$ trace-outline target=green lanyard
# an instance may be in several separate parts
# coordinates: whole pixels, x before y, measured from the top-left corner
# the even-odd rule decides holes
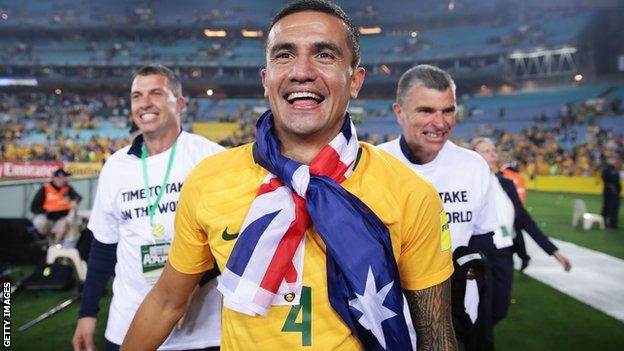
[[[160,187],[160,191],[153,205],[150,200],[151,195],[149,191],[149,186],[147,164],[147,149],[145,143],[143,143],[141,157],[145,191],[145,195],[147,202],[147,207],[153,236],[158,237],[162,236],[164,233],[164,226],[161,224],[154,224],[153,218],[154,218],[155,211],[163,195],[166,191],[166,185],[171,171],[176,149],[176,143],[175,141],[171,148],[166,170],[164,178]]]

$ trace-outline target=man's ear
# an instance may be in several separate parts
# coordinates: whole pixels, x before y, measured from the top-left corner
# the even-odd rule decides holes
[[[366,73],[364,68],[361,67],[357,67],[351,76],[350,89],[350,95],[351,99],[356,99],[364,81]]]
[[[405,119],[404,118],[403,109],[401,105],[398,103],[396,102],[392,104],[392,109],[395,114],[397,122],[399,125],[404,126]]]
[[[180,96],[176,98],[176,100],[177,112],[180,113],[185,110],[186,104],[186,99],[182,96]]]
[[[260,73],[262,84],[264,89],[264,93],[263,94],[265,98],[268,98],[268,90],[266,82],[267,72],[266,68],[262,68],[260,71]]]

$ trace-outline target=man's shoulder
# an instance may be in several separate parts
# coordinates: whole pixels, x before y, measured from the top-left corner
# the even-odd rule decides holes
[[[129,148],[130,150],[131,145],[127,145],[122,148],[114,152],[106,161],[104,165],[105,167],[108,165],[123,161],[131,158],[136,156],[128,154]]]
[[[429,180],[419,173],[415,171],[394,156],[388,152],[380,148],[367,143],[360,143],[362,149],[362,153],[366,155],[365,173],[383,181],[388,186],[395,187],[399,190],[409,184],[413,184],[419,187],[426,186],[426,187],[433,186]]]
[[[480,170],[487,169],[489,174],[489,167],[483,157],[474,151],[458,145],[452,142],[448,141],[444,148],[444,154],[447,158],[451,159],[455,162],[454,166],[459,168],[475,166],[479,167]]]
[[[378,148],[386,151],[392,153],[391,151],[395,146],[395,145],[399,143],[400,138],[396,138],[396,139],[386,142],[379,144],[376,147]]]
[[[216,176],[221,176],[235,171],[252,167],[255,165],[252,152],[253,144],[252,143],[229,149],[216,153],[205,158],[196,166],[189,176],[189,180],[193,177]]]
[[[203,153],[207,156],[224,150],[222,146],[200,135],[187,132],[182,132],[181,136],[185,142],[186,147],[190,149],[195,149]]]
[[[184,183],[184,187],[187,191],[195,194],[216,193],[220,194],[224,191],[232,190],[238,187],[244,187],[248,184],[256,184],[257,187],[266,175],[266,171],[254,162],[252,151],[253,144],[247,144],[242,146],[229,149],[204,158],[189,174]]]

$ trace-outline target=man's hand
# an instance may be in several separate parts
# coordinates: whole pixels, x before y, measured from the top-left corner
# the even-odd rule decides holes
[[[90,317],[83,317],[78,320],[75,331],[72,341],[73,349],[75,351],[98,351],[94,343],[93,338],[97,322],[96,318]]]
[[[562,255],[558,250],[554,252],[553,255],[562,266],[566,272],[570,271],[572,267],[571,262],[563,255]]]
[[[411,316],[417,336],[417,349],[422,351],[433,350],[458,350],[457,343],[452,324],[451,305],[451,297],[450,280],[447,280],[437,285],[419,291],[404,290],[404,294],[407,300]]]
[[[520,272],[523,273],[524,271],[528,266],[530,261],[530,257],[527,256],[526,258],[522,258],[521,261]]]

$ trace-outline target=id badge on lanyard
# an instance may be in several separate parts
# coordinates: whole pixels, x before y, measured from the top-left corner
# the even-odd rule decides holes
[[[142,146],[142,150],[141,157],[145,190],[149,220],[152,238],[152,244],[140,245],[140,254],[142,265],[142,270],[143,276],[147,284],[151,285],[155,284],[164,270],[164,266],[168,258],[168,254],[171,242],[156,242],[155,238],[162,238],[165,233],[165,227],[159,223],[154,223],[154,218],[156,209],[162,197],[166,190],[166,185],[171,171],[176,149],[176,143],[174,142],[171,148],[166,170],[159,192],[156,199],[152,205],[150,198],[151,195],[149,186],[147,164],[146,160],[147,156],[147,149],[145,143]]]
[[[147,284],[152,285],[156,283],[163,271],[166,262],[168,258],[168,254],[170,247],[170,242],[141,245],[140,250],[143,276]]]

